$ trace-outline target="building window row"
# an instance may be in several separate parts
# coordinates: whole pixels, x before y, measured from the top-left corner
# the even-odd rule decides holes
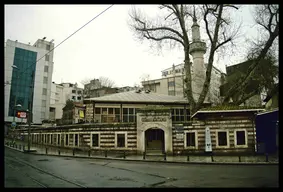
[[[227,130],[217,130],[216,133],[216,148],[229,147],[230,147],[229,131]],[[238,130],[234,130],[234,146],[237,147],[247,147],[247,130],[245,129],[236,129]],[[197,131],[186,131],[185,134],[184,144],[186,148],[197,148],[198,144],[198,140]]]
[[[76,90],[72,90],[72,93],[82,94],[82,91],[81,90],[77,91]]]
[[[31,134],[31,139],[32,143],[38,143],[54,145],[61,146],[68,146],[79,147],[79,133],[67,134],[47,133],[49,134]],[[126,148],[127,146],[127,132],[116,132],[115,135],[115,147],[118,148]],[[95,148],[100,148],[100,133],[91,133],[90,136],[90,147]]]
[[[121,114],[122,112],[122,121],[120,118],[120,108],[104,108],[96,107],[94,111],[95,122],[102,123],[121,122],[136,122],[136,117],[137,109],[135,108],[123,108]],[[190,120],[190,113],[188,109],[171,109],[171,113],[172,121],[175,122],[187,121]]]

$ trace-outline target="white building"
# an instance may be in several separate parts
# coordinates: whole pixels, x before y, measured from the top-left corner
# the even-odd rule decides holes
[[[77,84],[67,83],[56,84],[55,82],[52,82],[51,88],[50,107],[50,114],[51,112],[50,118],[51,120],[60,119],[61,119],[63,114],[63,110],[62,110],[65,105],[67,100],[72,100],[75,102],[83,102],[83,89],[78,87],[78,85]]]
[[[53,69],[53,51],[49,52],[54,48],[54,43],[45,40],[45,39],[38,39],[33,45],[21,43],[17,41],[7,40],[5,47],[5,93],[5,122],[12,122],[14,118],[16,105],[20,104],[22,110],[28,110],[30,101],[32,104],[32,122],[36,124],[41,124],[43,119],[49,119],[50,94]],[[15,122],[21,122],[21,119],[15,118]],[[31,85],[32,89],[29,89]]]

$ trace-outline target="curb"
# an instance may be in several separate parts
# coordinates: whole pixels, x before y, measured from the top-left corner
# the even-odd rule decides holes
[[[31,153],[27,153],[18,149],[13,148],[5,145],[5,147],[7,147],[9,148],[23,153],[35,155],[40,155],[56,157],[72,158],[91,159],[108,160],[125,161],[140,162],[147,163],[145,162],[154,163],[159,163],[178,164],[184,164],[207,165],[252,165],[279,165],[279,163],[277,162],[191,162],[173,161],[169,161],[159,160],[161,161],[154,160],[130,159],[115,158],[107,157],[95,157],[81,156],[63,155],[47,154]]]

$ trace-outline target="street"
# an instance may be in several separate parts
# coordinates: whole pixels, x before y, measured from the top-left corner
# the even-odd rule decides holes
[[[92,187],[278,187],[278,165],[218,165],[170,164],[162,163],[134,162],[110,160],[103,160],[57,157],[27,154],[16,151],[5,147],[5,187],[44,187],[48,188],[53,187],[83,187],[87,188]]]

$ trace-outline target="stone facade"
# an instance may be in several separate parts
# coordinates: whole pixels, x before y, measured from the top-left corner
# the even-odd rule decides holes
[[[163,130],[164,136],[165,152],[168,154],[181,154],[204,153],[205,149],[205,128],[210,127],[212,150],[215,153],[232,153],[253,152],[255,149],[256,141],[254,118],[254,112],[244,112],[208,114],[205,117],[201,116],[196,117],[191,123],[173,123],[170,113],[166,112],[158,112],[154,113],[140,112],[137,113],[137,123],[113,123],[109,124],[101,123],[61,126],[45,128],[32,128],[31,132],[32,136],[33,142],[48,145],[53,145],[70,148],[92,149],[98,151],[105,150],[126,151],[134,153],[140,153],[145,151],[145,132],[149,129],[159,129]],[[226,139],[225,144],[220,144],[219,136],[220,132],[225,135]],[[237,138],[240,134],[237,132],[241,132],[243,139],[239,145]],[[20,129],[19,134],[27,135],[27,129]],[[123,146],[119,146],[118,136],[122,137]],[[94,144],[93,138],[98,138],[98,142]],[[187,142],[191,142],[189,146]],[[98,134],[94,137],[92,136]]]

